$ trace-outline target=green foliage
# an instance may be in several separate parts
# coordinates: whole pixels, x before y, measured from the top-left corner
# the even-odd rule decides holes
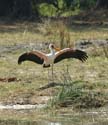
[[[63,86],[60,91],[61,92],[58,92],[57,96],[53,99],[51,104],[53,105],[51,106],[60,107],[65,107],[72,106],[76,108],[93,108],[93,107],[97,108],[102,106],[106,104],[106,95],[99,91],[88,90],[88,92],[86,88],[85,90],[84,83],[82,81],[76,81],[72,83],[68,86]]]
[[[63,16],[61,15],[65,16],[63,15],[67,16],[70,15],[68,16],[75,14],[72,12],[76,12],[76,10],[84,9],[88,9],[93,8],[96,4],[96,0],[58,0],[56,1],[56,5],[55,7],[54,2],[46,3],[48,2],[42,3],[40,3],[38,7],[38,10],[41,15],[46,16],[58,16],[56,15]],[[33,7],[35,6],[35,9],[37,9],[37,5],[36,7],[34,4]]]
[[[67,0],[69,1],[62,0],[58,0],[58,4],[56,8],[53,4],[45,3],[43,3],[39,4],[38,9],[39,13],[44,16],[53,16],[62,15],[66,15],[64,16],[75,14],[71,11],[73,10],[77,10],[80,6],[80,4],[79,0]],[[35,8],[36,10],[36,7]]]
[[[77,10],[86,9],[91,9],[99,5],[99,7],[104,7],[104,8],[108,6],[108,3],[106,1],[102,1],[102,0],[98,2],[96,1],[98,0],[22,0],[24,1],[15,0],[3,2],[3,0],[0,3],[0,16],[6,16],[10,15],[11,17],[20,18],[24,17],[28,18],[32,16],[32,15],[34,12],[36,16],[39,17],[39,15],[46,16],[59,16],[65,15],[66,16],[70,16],[74,13],[71,13]],[[68,12],[69,10],[69,14]],[[63,14],[64,13],[65,13],[64,15]],[[65,14],[67,13],[67,15]]]
[[[63,9],[65,6],[65,1],[63,0],[58,0],[58,7],[59,9]]]
[[[42,3],[44,4],[40,4],[38,7],[38,10],[41,15],[44,16],[55,16],[56,14],[56,12],[57,8],[56,8],[52,5],[46,3]]]

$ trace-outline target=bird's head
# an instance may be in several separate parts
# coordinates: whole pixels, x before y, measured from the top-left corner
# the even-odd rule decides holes
[[[60,51],[60,48],[55,47],[55,45],[54,44],[50,44],[49,47],[50,50],[53,50]]]

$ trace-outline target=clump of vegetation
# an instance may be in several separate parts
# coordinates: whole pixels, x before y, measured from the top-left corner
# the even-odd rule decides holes
[[[53,99],[51,104],[54,108],[54,106],[57,107],[65,107],[72,106],[76,108],[97,108],[102,106],[106,104],[107,101],[105,93],[104,93],[100,91],[87,90],[84,85],[82,81],[82,84],[81,81],[75,81],[77,82],[72,82],[71,84],[67,86],[63,86],[60,91],[61,92],[58,92],[56,97],[54,98]]]
[[[68,65],[66,70],[65,68],[63,75],[62,73],[61,81],[63,85],[62,88],[60,88],[56,95],[51,101],[51,107],[57,107],[55,108],[64,107],[70,107],[70,106],[78,109],[83,108],[98,108],[104,106],[106,103],[107,105],[108,100],[107,96],[107,92],[103,91],[105,90],[104,87],[105,84],[104,83],[102,84],[103,86],[100,86],[100,83],[96,83],[92,84],[86,82],[82,80],[73,81],[69,72],[69,70]],[[101,87],[101,89],[99,88]]]
[[[40,4],[38,7],[38,10],[41,15],[46,16],[55,16],[56,14],[57,9],[52,5],[47,4],[43,3],[44,4]]]
[[[54,42],[55,43],[62,49],[66,47],[74,47],[74,40],[71,40],[71,33],[67,27],[68,22],[64,20],[60,21],[56,21],[50,19],[46,20],[43,20],[43,26],[41,23],[42,27],[41,25],[39,30],[41,30],[41,31],[44,35],[44,36],[48,38],[50,42]]]
[[[59,39],[60,48],[62,48],[62,49],[66,47],[73,47],[74,45],[74,44],[71,40],[71,36],[69,31],[67,29],[66,23],[65,25],[63,22],[60,22],[59,25],[59,35],[58,33],[59,37],[60,41]]]

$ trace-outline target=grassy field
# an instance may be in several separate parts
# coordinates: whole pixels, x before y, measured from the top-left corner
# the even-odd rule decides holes
[[[69,25],[67,21],[63,22],[59,21],[45,20],[47,19],[43,20],[42,19],[43,23],[39,23],[31,22],[33,23],[27,22],[22,22],[10,23],[10,24],[2,22],[0,24],[0,45],[13,45],[19,43],[17,44],[24,43],[29,43],[46,42],[60,42],[60,32],[63,31],[65,32],[65,37],[66,35],[66,33],[70,33],[70,38],[71,42],[74,42],[81,39],[107,39],[108,37],[107,35],[108,31],[107,26],[101,25],[86,25],[88,26],[80,25],[71,25],[71,22],[69,22]]]
[[[19,55],[26,51],[32,50],[34,45],[39,44],[39,45],[43,44],[47,44],[51,42],[55,43],[59,47],[62,43],[67,46],[67,41],[72,46],[79,40],[85,39],[89,40],[108,39],[108,27],[103,25],[97,26],[99,25],[93,25],[87,26],[81,25],[77,26],[77,25],[66,24],[59,21],[58,22],[49,20],[45,20],[44,23],[17,22],[9,24],[2,22],[0,24],[0,45],[1,49],[14,46],[20,45],[24,46],[20,49],[11,49],[11,51],[1,51],[0,56],[0,78],[5,80],[0,80],[0,102],[8,104],[14,103],[17,104],[29,104],[46,103],[46,101],[39,98],[46,96],[51,96],[57,94],[58,89],[60,92],[58,95],[64,90],[59,88],[59,87],[47,89],[48,90],[37,91],[38,88],[43,86],[48,83],[48,70],[42,68],[42,66],[35,64],[31,62],[25,62],[21,65],[18,65],[17,62]],[[76,82],[76,86],[81,85],[81,89],[84,89],[84,91],[95,91],[102,94],[107,95],[108,91],[108,59],[105,54],[101,47],[90,48],[86,49],[89,57],[87,61],[83,63],[77,60],[65,60],[59,63],[54,66],[55,82],[64,83],[67,78],[68,81],[68,76],[71,77],[71,83]],[[106,104],[107,100],[107,96],[101,96],[98,100],[102,99],[102,103]],[[15,78],[14,82],[8,82],[8,78]],[[25,48],[26,44],[30,47]],[[67,76],[67,65],[68,67],[68,74]],[[47,52],[47,50],[43,50]],[[60,96],[58,96],[58,100]],[[68,98],[63,98],[66,99]]]

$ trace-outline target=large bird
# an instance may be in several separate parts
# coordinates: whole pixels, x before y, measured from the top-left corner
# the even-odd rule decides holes
[[[78,59],[83,62],[87,60],[88,57],[86,52],[85,52],[81,50],[69,48],[66,48],[61,50],[58,48],[56,48],[54,44],[50,44],[49,46],[50,52],[49,54],[46,54],[37,50],[35,51],[27,52],[21,55],[18,60],[18,64],[20,64],[25,61],[32,61],[38,64],[44,65],[43,66],[43,68],[46,68],[52,66],[52,75],[53,73],[53,64],[56,63],[57,63],[65,59],[71,58],[75,58]]]

